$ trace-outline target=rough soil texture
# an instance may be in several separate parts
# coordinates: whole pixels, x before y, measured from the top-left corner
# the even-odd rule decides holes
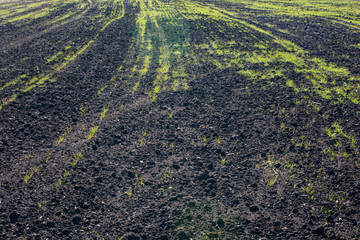
[[[321,17],[271,15],[244,5],[221,2],[206,3],[193,1],[156,2],[89,1],[83,8],[78,1],[68,1],[49,14],[37,19],[16,21],[4,13],[0,23],[0,98],[0,239],[287,239],[360,239],[360,161],[359,156],[360,128],[359,109],[360,37],[359,25]],[[284,56],[293,53],[287,60],[261,60],[261,56]],[[57,17],[80,8],[79,12],[56,22]],[[0,4],[1,9],[12,9],[15,5]]]

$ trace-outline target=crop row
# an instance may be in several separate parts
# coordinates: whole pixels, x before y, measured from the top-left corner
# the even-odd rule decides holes
[[[107,4],[109,5],[99,4],[98,11],[99,11],[98,15],[88,17],[91,19],[93,18],[97,21],[101,23],[98,30],[93,32],[93,34],[90,38],[86,37],[82,41],[81,38],[77,39],[73,39],[73,42],[67,43],[68,45],[64,46],[64,49],[58,52],[53,55],[47,56],[42,60],[43,64],[36,66],[34,70],[28,69],[26,71],[36,72],[34,73],[26,74],[26,72],[21,73],[21,75],[12,80],[5,82],[0,88],[0,92],[6,90],[7,94],[3,94],[0,110],[5,106],[16,99],[18,95],[29,91],[36,87],[46,84],[49,82],[57,81],[55,75],[66,67],[70,63],[74,61],[77,57],[85,52],[97,39],[102,32],[113,22],[120,19],[124,16],[124,7],[122,1],[112,1]],[[112,9],[109,13],[108,11],[103,9]],[[2,71],[8,70],[6,69]]]

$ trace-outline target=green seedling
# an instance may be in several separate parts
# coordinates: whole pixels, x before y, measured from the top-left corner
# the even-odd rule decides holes
[[[63,143],[64,137],[65,136],[60,136],[58,141],[57,144],[58,146],[62,141]]]
[[[205,136],[201,136],[201,138],[204,144],[206,144],[206,143],[209,139]]]
[[[143,146],[145,143],[145,138],[143,137],[139,140],[140,144],[139,142],[140,146]]]
[[[141,177],[139,177],[135,168],[134,169],[136,182],[134,184],[136,190],[136,186],[137,187],[140,189],[141,184],[142,186],[143,184],[144,179],[140,176]],[[140,184],[140,186],[138,185]]]
[[[124,192],[129,196],[130,199],[132,197],[133,193],[132,187],[128,187],[128,191]]]
[[[83,108],[82,106],[80,110],[81,111],[81,115],[79,116],[82,116],[86,113],[87,109],[87,107]]]
[[[168,114],[170,119],[171,118],[173,117],[173,111],[172,111]]]
[[[225,164],[227,157],[220,154],[220,159],[222,164],[225,165]]]
[[[59,186],[63,186],[67,184],[67,183],[60,178],[58,180]]]
[[[73,156],[73,161],[71,163],[72,166],[74,167],[83,156],[82,150],[80,151],[76,154]]]
[[[69,171],[65,169],[64,175],[63,175],[65,179],[69,174]]]
[[[357,140],[353,135],[351,138],[351,146],[352,148],[356,148],[357,144]]]
[[[53,152],[49,152],[47,155],[45,162],[47,163],[51,157],[52,153]]]
[[[187,83],[183,83],[183,87],[186,92],[189,88],[189,87]]]
[[[160,179],[162,180],[166,180],[165,179],[170,177],[171,173],[172,173],[168,167],[167,167],[165,172],[163,174],[164,177]]]
[[[172,87],[174,92],[176,91],[179,84],[177,80],[174,80]]]
[[[137,89],[138,89],[140,82],[139,82],[135,83],[135,84],[132,89],[131,94],[134,94]]]
[[[144,130],[141,132],[142,136],[139,140],[140,144],[140,146],[143,146],[144,145],[146,141],[145,137],[147,133],[147,132],[148,131]]]
[[[91,140],[89,139],[93,138],[97,131],[99,126],[94,126],[94,127],[90,129],[90,133],[89,134],[86,138],[87,140]]]
[[[108,107],[104,107],[102,112],[100,116],[100,120],[103,120],[101,119],[105,118],[106,114],[109,109],[109,105]]]
[[[220,141],[221,137],[219,135],[219,137],[215,139],[215,142],[219,144],[220,144]]]
[[[131,197],[136,189],[140,190],[141,187],[144,183],[144,179],[140,176],[138,174],[135,168],[133,168],[134,170],[135,176],[135,180],[132,185],[133,186],[127,187],[128,189],[128,191],[124,192],[130,197]]]
[[[334,122],[332,126],[335,128],[336,132],[338,132],[340,134],[345,135],[342,128],[338,122]]]
[[[270,187],[274,185],[275,184],[276,184],[278,177],[278,175],[276,175],[274,176],[268,180],[268,187]]]
[[[26,175],[25,175],[23,179],[26,184],[27,184],[30,179],[32,178],[33,174],[33,172],[31,171]]]
[[[105,86],[97,91],[97,95],[100,95],[108,86],[109,85],[105,85]]]
[[[308,186],[304,187],[304,189],[306,193],[312,200],[314,199],[315,187],[316,182],[314,183],[313,183],[310,181],[305,181],[309,183],[306,185]]]
[[[341,141],[337,141],[336,139],[335,144],[334,146],[340,148],[342,145]]]

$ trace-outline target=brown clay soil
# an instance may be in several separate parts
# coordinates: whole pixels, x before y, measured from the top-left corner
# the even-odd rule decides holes
[[[238,14],[235,18],[272,32],[272,36],[258,31],[241,29],[207,17],[206,12],[186,20],[186,37],[188,54],[170,63],[170,71],[181,65],[187,78],[183,88],[173,89],[171,84],[161,86],[161,91],[152,99],[153,83],[159,73],[161,62],[156,54],[151,55],[150,69],[142,74],[133,69],[138,57],[146,55],[137,42],[139,34],[136,19],[142,10],[140,6],[124,1],[124,17],[118,18],[109,15],[105,22],[98,21],[97,14],[107,14],[99,1],[89,1],[94,3],[65,21],[48,24],[58,15],[71,9],[74,5],[66,5],[44,18],[21,22],[0,22],[0,81],[2,105],[0,114],[0,239],[272,239],[360,239],[360,186],[359,149],[357,140],[360,136],[359,105],[351,101],[333,101],[311,91],[312,85],[290,62],[281,62],[244,64],[244,68],[259,72],[270,67],[284,70],[284,75],[263,79],[255,79],[239,72],[239,66],[221,67],[213,60],[223,63],[226,59],[201,47],[214,42],[237,42],[230,46],[231,51],[255,51],[254,41],[259,39],[274,49],[283,49],[278,43],[272,41],[275,37],[285,39],[305,50],[309,58],[319,58],[347,69],[352,76],[360,75],[360,48],[353,47],[360,44],[360,32],[325,19],[313,17],[290,17],[285,20],[279,17],[255,13],[249,17],[250,9],[237,7]],[[158,21],[165,31],[158,36],[168,36],[167,41],[179,42],[179,35],[167,35],[166,24]],[[162,51],[174,47],[153,40],[153,49]],[[308,87],[309,91],[296,91],[286,83],[290,79],[298,86]],[[224,9],[235,11],[234,6],[223,4]],[[19,79],[13,84],[5,85],[13,79]],[[176,78],[176,74],[169,74],[168,78]]]

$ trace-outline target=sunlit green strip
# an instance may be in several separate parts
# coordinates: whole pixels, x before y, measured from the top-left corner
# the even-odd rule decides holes
[[[30,82],[26,84],[27,87],[20,89],[18,89],[22,92],[26,92],[38,86],[44,84],[48,81],[52,81],[52,76],[61,70],[74,60],[86,50],[99,36],[111,23],[120,19],[124,16],[125,12],[123,1],[123,0],[120,1],[120,3],[122,8],[121,13],[117,18],[111,20],[106,24],[104,26],[95,37],[73,55],[71,56],[64,62],[54,69],[54,71],[44,76],[41,76],[41,75],[30,80]],[[5,106],[16,99],[18,95],[19,94],[14,94],[0,105],[0,111]]]
[[[0,24],[2,24],[29,19],[35,19],[43,17],[47,15],[58,8],[62,5],[67,5],[77,0],[72,0],[64,1],[56,0],[54,1],[47,1],[30,4],[24,5],[18,8],[12,9],[8,9],[8,14],[5,14],[1,17],[7,19]],[[30,12],[25,14],[26,11],[30,11]],[[20,14],[25,13],[22,15]]]
[[[287,40],[277,37],[274,34],[246,21],[240,19],[231,15],[236,13],[223,10],[218,7],[187,1],[183,1],[183,14],[192,13],[191,18],[195,20],[204,16],[222,22],[230,27],[240,27],[234,24],[238,23],[254,31],[256,31],[271,37],[272,41],[279,44],[284,49],[279,51],[264,51],[260,48],[256,52],[252,53],[244,52],[237,55],[233,52],[225,53],[233,56],[228,64],[228,67],[235,65],[241,69],[239,73],[252,78],[264,78],[275,76],[270,68],[265,71],[255,71],[244,68],[244,62],[248,62],[252,64],[261,63],[265,66],[272,62],[279,61],[292,63],[295,71],[300,72],[312,83],[314,91],[324,98],[335,102],[342,102],[346,99],[356,104],[359,104],[359,97],[356,93],[360,91],[360,79],[351,75],[351,73],[346,69],[327,62],[322,59],[314,58],[310,58],[307,52],[300,47]],[[216,53],[219,55],[224,55],[225,51],[217,48],[216,44],[211,41],[212,47],[208,51],[211,55]],[[219,68],[226,67],[215,59],[211,58],[206,60],[213,63]],[[293,87],[295,92],[299,92],[301,89],[297,87],[291,79],[288,79],[288,86]],[[335,81],[338,78],[345,78],[347,82]],[[285,77],[281,71],[276,71],[276,75]]]

